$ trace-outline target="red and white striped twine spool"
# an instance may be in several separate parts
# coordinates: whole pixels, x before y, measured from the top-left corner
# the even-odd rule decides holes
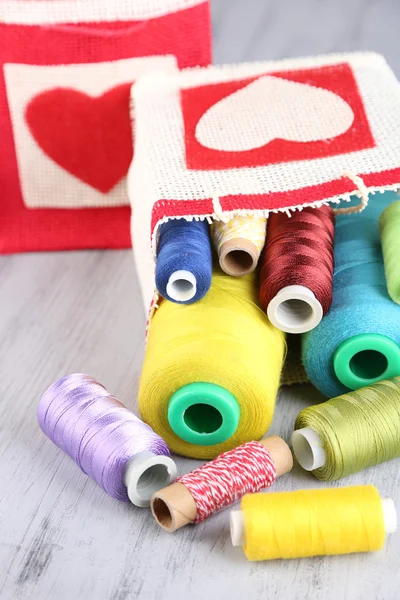
[[[225,452],[212,461],[203,465],[198,469],[186,475],[182,476],[177,480],[187,488],[192,496],[197,508],[197,516],[194,523],[198,523],[206,519],[213,514],[231,505],[248,493],[255,493],[272,485],[276,478],[276,467],[269,451],[259,442],[251,441],[235,449]]]

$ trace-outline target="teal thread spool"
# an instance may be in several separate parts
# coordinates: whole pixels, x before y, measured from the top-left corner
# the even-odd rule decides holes
[[[379,224],[380,228],[381,241],[384,261],[386,281],[389,294],[394,302],[400,305],[400,201],[398,200],[387,207],[381,215]]]
[[[357,389],[400,374],[400,307],[393,303],[387,292],[382,253],[379,238],[379,218],[383,210],[398,197],[392,192],[372,196],[367,208],[360,214],[338,216],[336,221],[335,242],[335,269],[333,281],[333,302],[330,310],[316,329],[302,336],[302,358],[309,380],[328,397],[338,396],[352,389]]]

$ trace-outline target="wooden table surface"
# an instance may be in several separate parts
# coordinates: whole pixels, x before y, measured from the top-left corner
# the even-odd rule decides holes
[[[240,549],[230,544],[228,511],[198,526],[190,526],[171,536],[157,529],[149,511],[114,501],[79,471],[74,463],[46,439],[37,426],[36,409],[41,394],[52,381],[69,372],[82,371],[90,374],[134,410],[143,353],[145,315],[143,311],[131,252],[127,251],[21,254],[0,258],[0,370],[2,398],[0,428],[0,597],[49,600],[125,600],[131,598],[167,600],[241,599],[384,600],[399,599],[399,569],[400,533],[390,537],[384,550],[375,554],[249,564]],[[400,4],[395,0],[213,0],[215,62],[267,59],[355,49],[372,49],[383,53],[400,76],[399,30]],[[271,432],[289,438],[297,412],[320,398],[311,387],[301,386],[281,391]],[[399,503],[399,461],[394,461],[348,478],[345,484],[376,483],[383,495],[392,497]],[[297,469],[277,482],[276,490],[323,486],[311,476]],[[200,462],[178,459],[179,472],[188,472]]]

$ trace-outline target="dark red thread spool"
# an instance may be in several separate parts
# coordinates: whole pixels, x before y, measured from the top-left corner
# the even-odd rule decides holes
[[[278,328],[289,333],[303,333],[312,329],[317,325],[329,309],[332,301],[332,289],[334,258],[333,248],[335,215],[333,210],[329,205],[318,208],[307,208],[293,213],[290,217],[285,213],[273,213],[268,217],[266,245],[261,260],[260,285],[260,301],[262,308],[266,311],[271,322]]]

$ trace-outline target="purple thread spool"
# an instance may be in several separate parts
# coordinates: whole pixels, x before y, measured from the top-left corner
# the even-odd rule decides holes
[[[38,419],[41,429],[54,443],[74,460],[78,466],[111,496],[122,501],[130,501],[140,507],[149,506],[152,494],[167,485],[176,478],[176,465],[172,459],[165,441],[114,397],[110,395],[104,387],[89,376],[77,373],[63,377],[51,385],[41,398],[38,409]]]

